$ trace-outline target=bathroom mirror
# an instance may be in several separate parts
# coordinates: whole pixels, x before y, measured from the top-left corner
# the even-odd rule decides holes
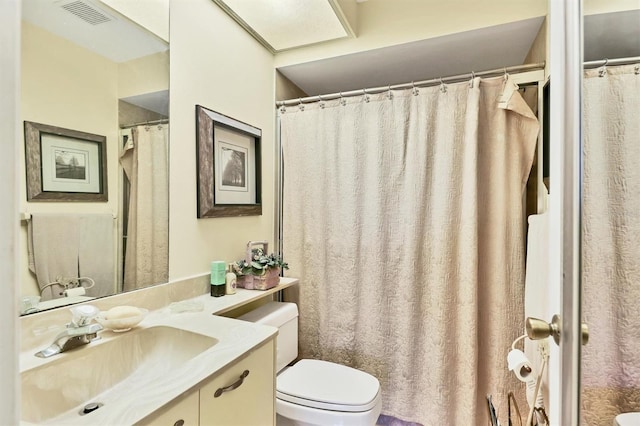
[[[640,294],[638,283],[638,260],[640,253],[637,242],[640,226],[637,211],[640,196],[637,164],[640,159],[638,118],[640,111],[640,2],[593,0],[585,4],[583,37],[585,69],[583,76],[582,111],[583,140],[581,177],[576,177],[582,189],[581,210],[581,282],[582,320],[588,325],[590,333],[589,342],[581,351],[580,382],[581,424],[637,424],[640,417],[640,386],[637,379],[639,374],[640,322],[637,311]]]
[[[106,169],[102,173],[108,184],[107,201],[65,200],[27,200],[25,172],[21,172],[21,222],[20,231],[21,263],[21,314],[30,313],[161,283],[168,282],[168,173],[169,75],[168,0],[148,0],[142,4],[120,0],[22,0],[21,95],[21,122],[36,123],[55,128],[98,135],[106,139]],[[52,174],[58,179],[58,169],[82,165],[82,154],[61,149],[47,158],[56,159]],[[20,166],[25,167],[24,138]],[[74,160],[73,164],[63,161],[69,154]]]

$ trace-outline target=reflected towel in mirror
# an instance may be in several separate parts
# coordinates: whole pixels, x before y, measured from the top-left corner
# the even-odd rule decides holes
[[[63,297],[65,288],[60,285],[46,286],[61,277],[76,278],[80,276],[90,276],[97,284],[86,291],[88,296],[97,297],[115,293],[115,273],[114,260],[115,256],[113,215],[109,214],[33,214],[28,224],[28,239],[29,269],[36,275],[39,288],[43,289],[42,300],[47,300]]]

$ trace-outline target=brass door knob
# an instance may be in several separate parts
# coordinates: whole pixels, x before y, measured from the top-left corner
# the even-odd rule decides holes
[[[527,336],[533,340],[540,340],[552,336],[556,344],[559,345],[561,332],[561,321],[560,316],[556,314],[553,317],[551,323],[547,323],[546,321],[536,318],[528,317],[525,322]],[[581,327],[582,331],[582,344],[584,345],[588,343],[589,335],[588,326],[583,323]]]

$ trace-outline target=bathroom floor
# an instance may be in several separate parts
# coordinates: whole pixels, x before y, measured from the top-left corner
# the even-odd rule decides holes
[[[378,420],[376,426],[424,426],[420,424],[412,422],[403,421],[398,419],[391,416],[381,415]]]

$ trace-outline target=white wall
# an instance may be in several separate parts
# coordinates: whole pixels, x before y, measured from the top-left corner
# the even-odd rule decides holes
[[[15,425],[19,423],[18,334],[18,311],[17,307],[18,281],[18,241],[17,237],[18,227],[18,183],[17,174],[19,133],[18,128],[19,83],[20,33],[20,2],[16,0],[1,0],[0,5],[0,79],[0,143],[2,154],[0,158],[0,194],[2,198],[0,205],[0,270],[2,274],[3,291],[0,301],[0,424]]]
[[[169,89],[169,76],[170,50],[145,56],[140,58],[118,64],[118,97],[121,98],[143,94],[152,93]]]
[[[181,0],[170,2],[170,21],[171,62],[170,85],[171,100],[170,169],[170,281],[209,271],[210,260],[223,260],[230,262],[243,257],[246,241],[264,239],[274,242],[274,128],[275,118],[274,95],[274,57],[241,28],[210,0]],[[262,129],[262,215],[250,217],[197,219],[195,104],[200,105]]]

